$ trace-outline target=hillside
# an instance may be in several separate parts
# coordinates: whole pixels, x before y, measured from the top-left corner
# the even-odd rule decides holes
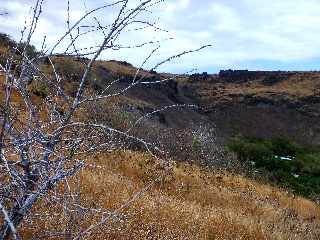
[[[320,239],[320,207],[309,200],[293,196],[276,188],[224,171],[214,171],[183,163],[176,162],[170,175],[149,190],[122,211],[113,215],[109,221],[92,234],[88,235],[86,239],[228,239],[232,240],[241,239],[264,240],[269,239]],[[148,154],[128,151],[120,151],[109,154],[104,154],[97,156],[92,159],[94,166],[80,173],[82,186],[81,197],[86,206],[98,205],[111,211],[117,209],[148,183],[148,180],[156,178],[161,171],[156,167],[157,163]],[[61,206],[50,205],[51,214],[42,220],[34,218],[37,227],[26,225],[25,236],[28,240],[33,235],[39,236],[45,231],[58,230],[68,223],[68,219],[63,218]],[[90,214],[86,212],[86,217],[74,215],[76,228],[90,225]],[[49,211],[45,204],[37,210],[44,213]]]
[[[305,145],[320,145],[320,129],[317,123],[320,117],[320,72],[275,72],[253,71],[222,71],[217,75],[199,74],[194,74],[190,76],[155,73],[141,71],[145,81],[151,82],[169,78],[175,79],[159,84],[137,86],[126,93],[126,97],[140,104],[139,108],[141,113],[147,113],[164,106],[175,104],[194,104],[200,108],[189,108],[170,110],[159,113],[158,116],[166,127],[181,128],[189,128],[191,122],[201,121],[215,124],[218,131],[218,139],[222,142],[234,135],[239,134],[262,138],[269,138],[281,136],[288,138]],[[117,87],[125,87],[132,79],[136,70],[131,64],[115,61],[103,62],[96,63],[96,71],[97,80],[93,84],[96,89],[102,89],[112,79],[123,78]],[[180,114],[176,119],[176,111]]]
[[[193,104],[201,107],[197,110],[183,110],[179,111],[183,119],[192,119],[201,117],[215,124],[219,132],[222,141],[236,134],[241,134],[263,138],[282,136],[306,145],[320,145],[320,130],[317,123],[320,117],[320,72],[265,72],[235,71],[227,75],[222,72],[216,75],[196,74],[189,76],[178,76],[177,79],[156,88],[143,88],[132,91],[130,96],[141,100],[150,102],[158,106],[162,104],[184,103]],[[163,112],[164,116],[168,119],[168,126],[183,127],[186,123],[182,122],[177,126],[173,125],[178,121],[173,121],[170,113]],[[161,74],[153,74],[149,78],[166,78]],[[151,99],[148,93],[154,92]]]
[[[66,228],[76,232],[82,227],[86,227],[97,220],[94,214],[86,210],[93,206],[109,210],[102,214],[110,216],[108,223],[101,226],[93,233],[88,235],[86,239],[320,239],[320,209],[317,203],[294,194],[290,187],[280,188],[262,176],[270,174],[264,169],[249,168],[246,162],[239,161],[234,153],[227,150],[225,145],[231,136],[239,134],[260,138],[270,138],[274,136],[283,136],[305,145],[319,145],[319,130],[316,124],[319,118],[319,91],[320,72],[269,72],[223,71],[218,75],[199,74],[191,75],[178,75],[173,79],[160,84],[138,85],[122,95],[86,105],[77,113],[76,118],[86,121],[92,120],[97,123],[105,123],[115,128],[124,130],[129,128],[139,119],[146,114],[168,105],[192,104],[196,106],[170,108],[151,115],[139,123],[132,132],[136,135],[158,145],[166,151],[164,157],[171,168],[164,177],[137,198],[134,194],[166,171],[163,163],[151,157],[139,144],[129,141],[125,142],[116,151],[104,152],[92,156],[87,163],[88,167],[84,169],[68,183],[61,183],[57,191],[52,190],[50,194],[54,195],[62,189],[67,187],[75,189],[80,185],[79,200],[85,207],[79,215],[65,215],[65,206],[61,206],[59,201],[47,202],[38,202],[34,209],[37,213],[26,221],[21,228],[22,236],[26,239],[42,235],[54,230],[63,234]],[[97,61],[86,85],[86,93],[100,93],[115,80],[119,80],[108,89],[111,94],[127,87],[132,81],[137,69],[127,62],[109,61]],[[87,59],[57,56],[52,61],[61,77],[63,89],[70,96],[75,96],[75,90]],[[31,99],[41,109],[51,88],[35,79],[31,79],[28,87],[32,93]],[[174,77],[174,74],[150,72],[141,69],[140,74],[147,83]],[[36,63],[45,74],[53,78],[54,74],[46,58]],[[13,105],[22,105],[20,96],[14,91],[12,97]],[[120,206],[133,196],[134,201],[124,208]],[[63,115],[65,110],[62,103],[58,113]],[[4,89],[4,79],[0,73],[1,88]],[[18,107],[23,125],[23,109]],[[262,146],[271,144],[258,142]],[[319,178],[316,174],[316,185]],[[65,105],[71,104],[66,100]]]
[[[223,72],[216,76],[210,76],[203,80],[197,76],[187,81],[183,84],[183,89],[187,92],[189,97],[202,106],[206,115],[220,127],[223,136],[227,137],[233,134],[240,133],[246,135],[264,138],[270,138],[274,136],[283,136],[294,140],[303,144],[318,145],[320,144],[318,123],[320,115],[319,107],[320,99],[319,95],[320,77],[320,72],[261,72],[239,71],[232,71],[227,74]]]

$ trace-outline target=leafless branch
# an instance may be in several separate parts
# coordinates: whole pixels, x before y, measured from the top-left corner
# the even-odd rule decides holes
[[[73,191],[71,181],[82,170],[92,165],[89,160],[93,153],[112,151],[124,145],[125,139],[140,144],[160,165],[164,151],[154,143],[134,135],[133,129],[139,128],[143,121],[153,115],[166,110],[180,108],[195,108],[196,106],[184,104],[174,104],[154,110],[139,118],[128,129],[119,129],[110,125],[96,121],[82,118],[81,114],[85,109],[86,102],[92,104],[124,95],[131,89],[139,85],[149,85],[160,84],[177,79],[175,74],[151,82],[147,78],[149,73],[143,70],[157,52],[163,42],[172,38],[151,41],[145,40],[137,44],[122,44],[119,39],[120,35],[126,32],[142,30],[148,28],[161,32],[168,31],[159,27],[156,22],[140,19],[144,13],[153,13],[150,9],[163,1],[151,0],[138,1],[135,6],[129,8],[129,0],[119,0],[88,11],[72,24],[70,18],[72,11],[71,1],[67,1],[67,16],[66,23],[67,29],[52,46],[47,47],[47,37],[43,38],[41,49],[36,56],[30,56],[28,51],[43,11],[43,0],[37,0],[34,5],[30,23],[24,26],[19,43],[13,49],[5,64],[0,64],[0,75],[4,77],[4,90],[0,120],[0,193],[0,209],[3,215],[2,227],[0,225],[0,239],[19,239],[18,235],[22,222],[38,218],[46,218],[46,214],[34,213],[33,207],[41,201],[54,204],[63,209],[65,215],[77,214],[82,211],[99,216],[100,220],[86,228],[71,234],[70,239],[84,239],[89,233],[116,216],[156,184],[166,175],[169,168],[164,172],[160,172],[156,178],[141,189],[114,211],[97,207],[90,208],[81,205],[79,186]],[[141,49],[146,46],[154,47],[146,56],[133,74],[133,79],[124,86],[120,86],[121,77],[112,80],[102,88],[101,92],[96,92],[88,87],[91,75],[95,71],[96,61],[104,51],[119,51],[125,48]],[[79,74],[74,82],[76,86],[72,95],[64,89],[70,79],[59,71],[58,58],[67,59],[67,55],[73,55],[72,60],[79,59]],[[197,52],[209,46],[207,45],[197,49],[185,51],[169,57],[153,66],[149,71],[153,71],[164,64],[188,54]],[[80,45],[81,38],[92,33],[98,34],[103,37],[98,45]],[[117,13],[111,24],[104,23],[97,13],[110,8],[116,9]],[[43,100],[35,101],[33,85],[43,91]],[[57,189],[59,184],[66,184],[61,193]],[[93,19],[92,24],[85,25],[88,18]],[[60,236],[62,232],[55,232],[52,236]],[[89,59],[81,58],[88,55]]]

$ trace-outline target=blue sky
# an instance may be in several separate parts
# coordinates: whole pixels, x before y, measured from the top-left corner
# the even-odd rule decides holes
[[[120,40],[131,45],[148,40],[165,39],[172,36],[174,40],[162,42],[161,48],[146,67],[150,67],[158,61],[184,50],[193,49],[206,44],[212,44],[212,47],[191,55],[186,56],[162,67],[159,71],[174,72],[182,73],[198,67],[199,71],[216,72],[221,69],[284,70],[320,70],[320,0],[220,0],[167,0],[153,8],[153,13],[142,17],[146,19],[155,20],[160,27],[168,30],[169,32],[155,32],[149,29],[138,32],[132,32],[123,34]],[[38,27],[33,38],[33,44],[40,46],[44,34],[48,40],[48,45],[53,44],[66,29],[66,0],[45,0],[44,11]],[[34,2],[33,0],[1,0],[0,12],[8,12],[8,15],[0,16],[0,31],[4,31],[17,38]],[[125,60],[139,66],[152,48],[150,46],[142,49],[110,52],[104,52],[101,57],[105,59],[114,59]],[[72,6],[72,12],[71,21],[76,21],[86,10],[112,1],[92,0],[71,0]],[[112,19],[117,9],[110,9],[97,13],[98,19],[106,23]],[[91,35],[79,42],[80,47],[89,44],[98,44],[101,40],[101,36]],[[139,0],[132,0],[131,4],[136,4]]]

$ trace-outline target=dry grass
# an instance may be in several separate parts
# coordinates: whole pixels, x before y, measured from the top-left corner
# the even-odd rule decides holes
[[[130,75],[134,76],[136,74],[137,68],[133,67],[133,66],[121,64],[120,62],[114,61],[97,61],[95,64],[95,66],[101,66],[105,67],[112,72],[121,75]],[[145,76],[148,77],[153,75],[144,70],[140,70],[140,74]]]
[[[288,79],[278,82],[272,85],[267,85],[262,82],[261,79],[255,79],[254,81],[250,81],[241,83],[230,83],[226,82],[221,86],[216,85],[213,83],[207,83],[202,81],[201,83],[193,83],[197,85],[196,90],[201,100],[209,103],[215,101],[221,102],[226,101],[232,101],[233,98],[248,96],[253,96],[267,98],[275,100],[278,97],[289,100],[295,100],[306,97],[313,96],[317,93],[319,88],[319,84],[320,74],[316,72],[307,72],[305,73],[298,73],[289,77]]]
[[[214,172],[199,167],[181,163],[176,163],[170,176],[149,191],[123,212],[90,235],[86,236],[87,239],[234,239],[320,239],[320,207],[308,200],[290,195],[283,191],[227,172]],[[111,210],[116,209],[149,181],[156,178],[161,170],[156,167],[157,163],[146,154],[142,153],[118,151],[113,153],[96,156],[90,160],[101,167],[83,170],[80,175],[82,185],[81,194],[82,202],[87,206],[101,206],[105,209]],[[253,94],[284,93],[300,97],[310,95],[315,87],[315,80],[309,80],[290,79],[271,86],[265,86],[255,83],[251,85],[227,85],[221,94],[240,93]],[[41,202],[34,208],[35,212],[48,215],[45,219],[34,218],[32,224],[25,224],[21,227],[23,239],[29,239],[33,236],[40,236],[47,230],[63,231],[70,221],[63,213],[60,206],[45,202]],[[98,219],[90,216],[83,219],[78,215],[73,220],[77,228],[84,227]],[[108,62],[108,66],[114,71],[132,73],[132,68],[122,66],[118,69],[118,63]],[[19,102],[19,95],[13,94],[14,102]]]
[[[291,196],[284,192],[269,186],[226,172],[213,172],[196,166],[180,163],[175,165],[170,176],[146,193],[133,204],[119,215],[119,219],[114,219],[95,231],[93,235],[88,235],[85,239],[320,239],[320,207],[308,200]],[[161,169],[155,167],[157,163],[146,154],[133,152],[124,152],[120,151],[93,157],[92,162],[102,167],[83,170],[80,175],[82,186],[81,194],[83,202],[88,206],[102,206],[106,209],[116,209],[141,188],[150,180],[155,178]],[[41,230],[64,227],[60,224],[68,221],[51,213],[51,220],[43,223],[38,221],[37,225],[42,226]],[[29,229],[29,236],[38,231]],[[57,219],[60,226],[51,224]],[[77,225],[86,226],[78,219]],[[46,206],[41,212],[48,211]]]
[[[292,77],[285,81],[281,81],[273,85],[269,86],[264,85],[259,82],[253,82],[246,85],[245,84],[240,87],[239,88],[239,84],[230,84],[227,89],[233,94],[246,94],[250,95],[255,94],[258,96],[267,96],[271,94],[279,94],[286,95],[294,97],[302,97],[309,96],[314,94],[314,90],[318,87],[317,85],[317,81],[309,77],[301,79],[297,75],[296,77]]]

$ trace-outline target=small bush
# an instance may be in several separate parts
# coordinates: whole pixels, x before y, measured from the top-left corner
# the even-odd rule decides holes
[[[320,153],[310,153],[306,154],[302,154],[297,157],[297,164],[299,171],[303,173],[310,174],[317,176],[320,176]]]
[[[24,42],[18,43],[15,41],[8,35],[4,33],[0,33],[0,47],[10,49],[17,47],[17,55],[21,55],[22,51],[23,53],[24,48],[26,48],[26,55],[31,59],[36,57],[37,55],[37,51],[35,47],[35,46],[28,44],[28,45]]]
[[[35,47],[36,46],[31,45],[27,45],[26,47],[26,43],[23,42],[23,43],[18,44],[18,54],[19,56],[21,52],[22,53],[24,48],[26,48],[26,54],[30,60],[31,59],[32,59],[36,57],[38,53]]]
[[[2,33],[0,33],[0,46],[5,47],[14,47],[16,45],[15,41],[11,39],[11,38],[8,34]]]
[[[229,142],[228,147],[230,150],[236,153],[240,161],[244,162],[249,161],[262,161],[262,162],[268,159],[272,158],[272,152],[265,143],[258,141],[260,140],[247,139],[238,136],[234,138]]]
[[[44,83],[37,80],[33,80],[31,84],[30,85],[31,92],[37,96],[38,96],[44,99],[48,96],[49,92],[48,91],[48,86]]]
[[[281,156],[290,156],[295,157],[299,154],[303,154],[304,150],[304,149],[296,144],[291,142],[287,139],[278,137],[279,138],[275,138],[271,139],[271,150],[272,150],[274,154]]]
[[[27,45],[24,42],[20,43],[15,42],[9,35],[2,33],[0,33],[0,64],[4,66],[6,65],[7,61],[7,59],[12,58],[14,64],[11,66],[14,67],[19,66],[18,62],[19,63],[22,59],[21,54],[23,51],[25,47],[26,49],[26,54],[29,59],[32,59],[36,57],[38,53],[36,49],[33,45]],[[18,73],[22,70],[18,67],[16,69]],[[13,50],[17,48],[17,51]]]

